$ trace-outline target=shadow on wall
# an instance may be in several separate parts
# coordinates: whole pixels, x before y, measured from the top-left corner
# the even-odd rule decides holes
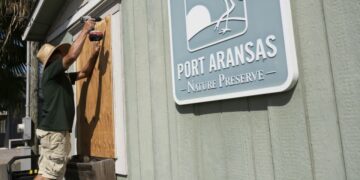
[[[179,105],[175,104],[177,111],[181,114],[193,114],[198,116],[203,115],[216,113],[227,112],[232,112],[255,111],[263,111],[268,109],[268,106],[283,106],[289,103],[293,96],[295,89],[296,85],[295,87],[288,91],[279,93],[256,96],[239,98],[218,101],[201,103],[196,104],[184,105]],[[269,100],[271,97],[271,103]]]
[[[98,87],[96,105],[94,114],[90,121],[87,119],[85,109],[86,111],[88,105],[87,101],[89,86],[89,84],[93,76],[90,76],[84,83],[81,89],[79,102],[77,108],[78,117],[77,126],[77,132],[81,126],[81,131],[82,135],[77,137],[82,139],[77,140],[80,142],[81,140],[81,148],[77,149],[79,150],[78,154],[85,155],[91,155],[91,140],[94,134],[95,129],[99,120],[100,111],[102,95],[102,80],[107,68],[109,59],[109,51],[104,52],[104,48],[100,50],[98,61],[98,82],[99,86]],[[102,47],[104,47],[104,40],[102,42]],[[105,39],[105,33],[103,38]],[[80,138],[85,137],[87,138]]]

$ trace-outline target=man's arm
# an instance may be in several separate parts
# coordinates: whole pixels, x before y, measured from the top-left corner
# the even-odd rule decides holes
[[[93,42],[93,50],[91,55],[90,56],[90,60],[89,58],[88,62],[77,74],[76,80],[79,80],[90,76],[91,75],[97,60],[100,48],[99,43],[100,42]]]
[[[63,65],[65,69],[68,69],[76,60],[81,52],[82,49],[85,41],[89,32],[89,31],[93,30],[95,25],[95,21],[91,20],[87,20],[84,25],[83,28],[78,37],[75,41],[71,46],[67,54],[64,56],[63,61]]]

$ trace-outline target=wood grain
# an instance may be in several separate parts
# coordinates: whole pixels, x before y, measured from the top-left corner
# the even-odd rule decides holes
[[[99,56],[92,75],[89,79],[82,80],[77,83],[77,99],[78,145],[78,154],[92,156],[113,158],[115,157],[114,144],[114,131],[113,108],[112,74],[111,33],[111,20],[109,16],[102,21],[96,24],[96,30],[105,32],[104,38],[101,42],[101,48]],[[77,61],[77,68],[82,68],[87,62],[92,50],[92,43],[87,38],[82,51]]]

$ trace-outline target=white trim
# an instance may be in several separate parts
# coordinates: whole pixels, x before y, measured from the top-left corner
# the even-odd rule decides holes
[[[77,110],[75,109],[74,122],[73,120],[72,132],[70,136],[71,146],[71,150],[70,154],[71,156],[76,155],[78,154],[77,147],[77,119]],[[75,80],[75,84],[71,87],[73,88],[74,96],[75,108],[76,106],[78,104],[75,104],[79,102],[77,100],[78,95],[77,97],[78,91],[77,93],[77,88],[76,84],[77,82]],[[76,72],[77,70],[77,64],[76,62],[68,69],[71,69]]]
[[[119,10],[120,12],[120,5],[119,3],[115,3],[111,5],[114,5],[112,6],[104,12],[100,10],[98,11],[103,12],[100,16],[102,18],[104,18],[109,15],[112,15],[118,12]],[[70,34],[74,34],[73,37],[73,41],[75,41],[80,33],[80,31],[82,26],[83,25],[79,23],[75,25],[74,25],[68,29],[68,31]]]
[[[283,29],[284,33],[284,37],[285,47],[286,57],[288,60],[288,69],[289,75],[287,80],[282,89],[287,90],[293,87],[296,83],[299,76],[296,49],[296,45],[295,43],[293,26],[291,9],[291,5],[289,0],[280,0],[280,4],[282,20]]]
[[[112,68],[113,76],[112,74],[113,84],[113,104],[114,119],[115,151],[117,160],[116,160],[115,164],[116,174],[127,175],[128,171],[127,163],[126,134],[126,127],[125,104],[125,91],[124,68],[124,64],[122,48],[121,26],[121,12],[117,10],[112,16],[111,24],[112,52]]]
[[[22,36],[22,40],[26,40],[27,37],[32,27],[34,22],[38,15],[38,14],[44,3],[44,0],[39,0],[39,1],[30,19],[26,29],[25,30]]]
[[[235,98],[274,93],[281,92],[288,90],[294,86],[298,78],[298,71],[296,50],[294,36],[292,17],[291,11],[290,0],[280,0],[280,5],[282,22],[284,37],[286,58],[287,58],[288,77],[286,81],[281,85],[272,87],[252,90],[218,95],[204,97],[186,100],[180,100],[176,97],[174,61],[173,50],[172,28],[171,17],[171,0],[168,0],[168,12],[169,16],[170,36],[171,56],[172,74],[173,96],[177,104],[182,105],[196,103],[213,101],[220,100]]]
[[[8,112],[6,111],[0,111],[0,116],[7,116],[8,114]]]
[[[66,30],[72,26],[79,21],[81,17],[87,15],[92,11],[95,9],[101,8],[102,5],[113,3],[113,0],[91,0],[74,14],[70,19],[66,21],[61,25],[54,31],[47,35],[46,41],[49,42],[54,39]]]

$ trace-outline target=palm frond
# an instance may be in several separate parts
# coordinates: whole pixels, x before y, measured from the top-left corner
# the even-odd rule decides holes
[[[21,41],[21,36],[27,24],[28,17],[30,16],[31,10],[35,0],[0,0],[0,85],[0,109],[14,108],[22,104],[25,96],[25,78],[26,68],[25,64],[26,60],[26,53],[25,42]]]
[[[3,40],[2,45],[0,49],[3,50],[8,43],[12,44],[9,42],[12,38],[12,36],[17,35],[21,34],[28,21],[31,11],[33,5],[35,4],[33,0],[1,0],[0,9],[0,22],[1,22],[0,26],[5,33],[5,37],[1,39]]]

